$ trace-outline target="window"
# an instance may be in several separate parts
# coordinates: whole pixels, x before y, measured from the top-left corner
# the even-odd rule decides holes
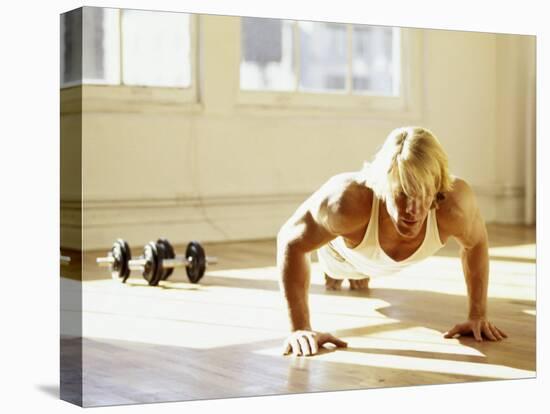
[[[393,96],[399,95],[400,73],[400,29],[396,28],[386,27],[354,26],[352,34],[353,43],[352,64],[352,71],[353,92],[358,93],[368,93]]]
[[[364,26],[341,24],[254,18],[242,18],[241,23],[241,50],[240,83],[242,90],[290,91],[361,94],[392,96],[399,96],[400,70],[400,28]]]
[[[122,50],[123,83],[130,85],[187,87],[191,86],[191,55],[190,18],[189,14],[177,13],[123,10],[121,22],[123,51]]]
[[[305,91],[332,92],[345,92],[347,88],[348,66],[349,62],[347,49],[348,43],[346,25],[340,24],[303,22],[298,22],[300,62],[298,70],[300,75],[297,89]]]
[[[351,115],[408,118],[412,120],[418,117],[421,109],[422,63],[422,35],[419,30],[377,26],[254,18],[241,18],[241,27],[238,104],[249,110],[279,109],[300,107],[305,110],[315,110],[339,109],[346,110]]]
[[[255,90],[295,90],[296,84],[294,42],[293,36],[294,26],[293,22],[285,20],[273,19],[241,18],[241,45],[240,84],[242,89]]]
[[[85,7],[61,16],[61,87],[73,86],[80,83],[96,85],[118,85],[181,88],[193,89],[194,64],[192,38],[192,19],[189,14],[166,12],[112,9],[104,8]],[[82,55],[82,65],[79,64]]]

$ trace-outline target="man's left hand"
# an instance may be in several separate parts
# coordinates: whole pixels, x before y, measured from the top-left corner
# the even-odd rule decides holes
[[[497,341],[507,337],[507,335],[493,324],[485,319],[481,318],[479,319],[470,319],[466,322],[458,324],[444,335],[445,338],[453,338],[456,334],[463,335],[472,334],[477,341],[482,341],[484,337],[491,341]]]

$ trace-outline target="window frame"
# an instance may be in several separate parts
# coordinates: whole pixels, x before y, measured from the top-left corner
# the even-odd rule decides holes
[[[121,46],[119,56],[120,61],[119,68],[119,83],[115,84],[100,81],[84,83],[82,79],[62,85],[60,80],[61,101],[67,104],[63,113],[70,113],[74,112],[73,104],[75,93],[73,89],[82,88],[82,96],[83,100],[82,111],[95,112],[141,112],[145,111],[162,112],[181,112],[196,111],[200,108],[199,99],[199,42],[200,24],[199,15],[194,13],[185,13],[189,15],[191,82],[189,87],[173,86],[154,86],[128,85],[124,83],[122,57],[123,40],[122,23],[122,13],[126,9],[118,9],[118,29]]]
[[[236,106],[245,111],[260,110],[283,110],[288,109],[318,112],[336,111],[354,116],[358,115],[385,119],[390,118],[404,118],[416,119],[420,118],[422,83],[423,35],[419,29],[401,28],[400,32],[400,68],[401,72],[398,96],[380,95],[364,93],[353,93],[350,89],[351,75],[351,65],[348,64],[348,71],[346,81],[346,90],[342,92],[325,91],[321,92],[313,92],[301,90],[290,91],[244,90],[240,88],[240,65],[242,52],[241,33],[239,29],[237,81],[238,89]],[[295,72],[299,79],[299,51],[298,23],[294,30]],[[346,24],[348,33],[353,30],[353,24]],[[351,46],[351,40],[348,40],[348,50]]]

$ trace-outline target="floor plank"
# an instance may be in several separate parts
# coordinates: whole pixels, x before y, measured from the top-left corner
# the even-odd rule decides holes
[[[489,291],[490,318],[511,337],[498,343],[476,342],[470,337],[443,339],[442,334],[466,316],[465,286],[455,246],[448,246],[436,256],[398,275],[372,280],[369,292],[350,291],[346,286],[339,292],[325,292],[323,277],[317,263],[313,262],[310,304],[314,329],[332,332],[349,342],[348,349],[327,349],[315,357],[301,358],[280,355],[282,342],[289,329],[274,266],[275,242],[271,240],[249,242],[205,244],[207,255],[219,256],[219,264],[210,267],[200,284],[189,284],[183,269],[177,269],[173,276],[158,287],[149,287],[139,275],[133,275],[124,286],[95,266],[95,257],[102,252],[86,252],[83,256],[83,282],[62,277],[62,291],[82,291],[82,302],[63,301],[62,318],[81,314],[84,337],[81,343],[70,335],[75,332],[62,332],[63,358],[82,357],[83,405],[94,406],[323,391],[479,381],[534,377],[536,368],[535,228],[489,225],[491,244],[491,285]],[[72,390],[79,377],[66,372]]]

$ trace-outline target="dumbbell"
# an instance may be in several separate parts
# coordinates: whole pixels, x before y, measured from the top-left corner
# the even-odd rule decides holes
[[[197,241],[191,241],[186,248],[185,256],[175,256],[173,248],[167,239],[159,239],[158,242],[163,243],[165,251],[171,252],[171,256],[167,257],[163,262],[166,274],[163,280],[169,277],[175,267],[185,267],[188,278],[192,283],[196,283],[203,277],[207,265],[216,264],[218,258],[206,256],[205,251],[201,244]]]
[[[102,267],[109,267],[113,279],[121,280],[124,284],[130,275],[130,270],[128,263],[131,259],[131,251],[127,242],[122,239],[117,239],[114,243],[107,257],[100,257],[96,259],[97,264]]]
[[[70,264],[71,258],[69,256],[65,256],[61,255],[60,258],[60,264],[63,266],[69,266]]]
[[[162,238],[154,242],[147,243],[144,248],[143,255],[136,259],[128,261],[128,265],[131,270],[139,270],[151,286],[156,286],[162,280],[166,280],[172,273],[174,268],[179,267],[186,267],[186,272],[191,283],[196,283],[203,277],[207,262],[212,264],[217,262],[216,258],[207,258],[203,248],[198,242],[194,241],[190,242],[187,246],[185,256],[176,256],[173,247],[167,239]]]

